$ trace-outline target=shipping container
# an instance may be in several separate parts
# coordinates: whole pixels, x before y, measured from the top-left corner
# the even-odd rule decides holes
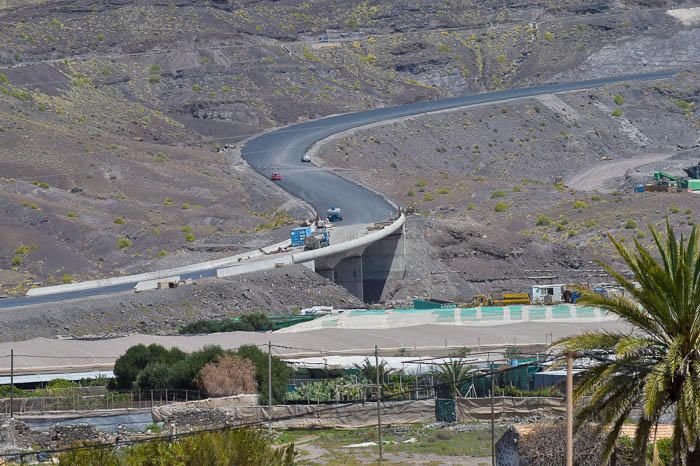
[[[313,234],[313,228],[309,226],[310,227],[300,227],[292,229],[290,235],[291,243],[292,247],[297,247],[304,246],[306,238]]]

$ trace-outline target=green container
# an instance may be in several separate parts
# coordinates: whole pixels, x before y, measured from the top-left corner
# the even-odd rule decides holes
[[[456,403],[454,399],[435,399],[435,411],[436,421],[441,422],[456,422]]]
[[[414,309],[454,309],[457,307],[456,303],[452,302],[434,299],[428,300],[414,299]]]

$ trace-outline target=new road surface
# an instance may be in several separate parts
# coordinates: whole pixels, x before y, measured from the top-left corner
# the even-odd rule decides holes
[[[313,144],[331,135],[356,127],[413,115],[485,103],[491,103],[546,94],[566,92],[592,88],[624,81],[637,81],[670,78],[676,71],[658,71],[641,74],[627,75],[575,82],[545,84],[540,86],[464,96],[427,102],[422,102],[330,117],[298,124],[268,132],[249,141],[242,149],[242,156],[257,172],[269,178],[273,171],[281,172],[282,178],[279,185],[292,195],[305,201],[322,213],[332,206],[340,207],[343,212],[343,224],[373,223],[395,217],[396,209],[392,204],[380,195],[330,171],[301,161],[302,157]],[[118,285],[47,295],[0,300],[0,308],[7,308],[52,302],[131,290],[138,281]],[[215,276],[215,268],[210,268],[187,274],[182,274],[181,279]]]

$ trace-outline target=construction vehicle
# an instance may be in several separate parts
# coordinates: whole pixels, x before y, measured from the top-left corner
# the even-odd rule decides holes
[[[692,166],[684,169],[689,176],[687,177],[676,176],[662,171],[658,171],[654,172],[654,177],[656,184],[647,190],[669,192],[676,191],[690,191],[694,192],[700,190],[700,179],[695,178],[700,174],[700,164],[697,166]]]
[[[326,212],[326,216],[328,221],[331,222],[338,222],[343,220],[343,217],[341,209],[337,207],[333,206],[331,206]]]
[[[304,250],[313,250],[329,246],[330,244],[330,236],[328,230],[318,230],[313,234],[305,238],[304,243]]]
[[[468,305],[472,307],[489,306],[525,305],[531,304],[530,296],[526,293],[501,293],[503,294],[483,295],[476,295]]]

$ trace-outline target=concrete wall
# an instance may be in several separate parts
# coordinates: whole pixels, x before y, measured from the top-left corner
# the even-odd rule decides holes
[[[346,258],[337,263],[333,270],[334,282],[347,290],[359,299],[364,301],[363,259],[362,255]]]
[[[404,278],[406,270],[405,255],[405,237],[402,229],[394,234],[374,243],[367,248],[362,255],[363,263],[364,301],[370,303],[377,302],[381,300],[388,279],[400,279]]]

